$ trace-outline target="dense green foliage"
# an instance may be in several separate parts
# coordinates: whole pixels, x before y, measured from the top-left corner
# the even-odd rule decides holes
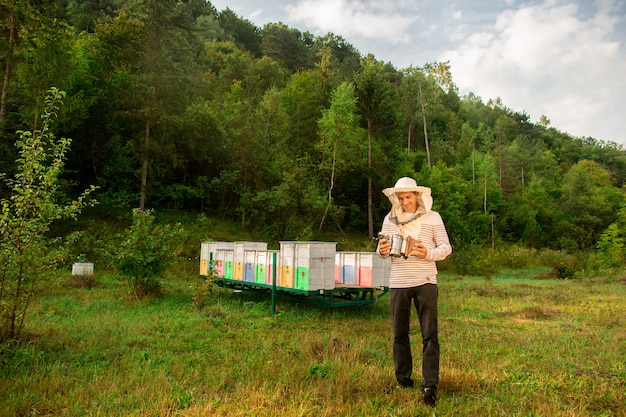
[[[604,253],[623,260],[617,214],[624,205],[623,185],[626,178],[626,153],[621,145],[591,138],[576,138],[549,126],[545,117],[539,125],[531,122],[528,115],[511,110],[497,98],[486,103],[474,94],[459,96],[446,63],[429,63],[403,70],[360,53],[344,39],[332,33],[319,37],[276,22],[259,28],[227,9],[220,12],[205,0],[171,0],[27,1],[7,0],[0,5],[0,31],[5,41],[0,44],[0,62],[5,70],[0,113],[0,172],[16,174],[15,132],[33,124],[44,92],[54,85],[69,93],[55,133],[73,139],[64,180],[70,197],[94,183],[101,216],[119,208],[175,209],[233,221],[271,241],[311,236],[320,229],[374,235],[389,205],[380,191],[405,174],[434,189],[435,209],[442,213],[457,252],[473,245],[499,247],[507,243],[575,252],[594,250],[600,242]],[[10,190],[0,187],[0,196],[7,198]]]

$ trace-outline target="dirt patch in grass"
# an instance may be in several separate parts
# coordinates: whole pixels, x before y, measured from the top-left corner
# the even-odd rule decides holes
[[[529,306],[518,310],[502,312],[501,314],[514,320],[520,322],[537,321],[541,321],[553,319],[562,316],[562,314],[559,310],[549,307],[533,306]]]
[[[473,285],[461,289],[462,292],[475,295],[482,297],[494,297],[504,299],[514,297],[527,296],[531,295],[541,290],[534,286],[526,284],[514,284],[505,286],[494,284],[486,284],[484,285]]]

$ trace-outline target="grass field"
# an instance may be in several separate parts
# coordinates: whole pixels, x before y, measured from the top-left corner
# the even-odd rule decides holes
[[[441,381],[438,406],[434,410],[422,404],[419,390],[396,388],[393,373],[387,295],[370,307],[350,309],[332,309],[281,301],[274,317],[268,297],[219,289],[197,303],[202,281],[191,271],[167,278],[164,297],[133,300],[126,283],[105,272],[96,271],[96,286],[90,289],[72,287],[65,275],[34,302],[30,310],[22,343],[2,348],[0,374],[0,412],[2,416],[477,416],[626,416],[626,279],[552,280],[532,279],[543,271],[515,271],[486,278],[440,274],[440,309]],[[419,328],[412,329],[416,363],[420,362]]]

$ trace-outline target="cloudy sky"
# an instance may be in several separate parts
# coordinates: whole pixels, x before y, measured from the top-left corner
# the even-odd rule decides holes
[[[267,23],[281,22],[296,29],[322,36],[330,32],[342,37],[364,55],[371,53],[379,60],[389,62],[399,69],[437,61],[450,61],[453,78],[462,95],[473,92],[486,102],[492,98],[501,98],[504,105],[514,110],[527,113],[535,123],[543,114],[550,120],[553,127],[573,135],[626,144],[626,1],[622,0],[379,0],[210,0],[219,11],[228,8],[261,28]]]

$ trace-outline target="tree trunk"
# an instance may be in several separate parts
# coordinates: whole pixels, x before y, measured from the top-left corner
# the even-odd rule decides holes
[[[372,126],[371,119],[368,118],[367,124],[368,144],[368,194],[367,198],[368,214],[368,236],[371,240],[374,236],[373,219],[373,185],[371,176],[372,168]]]
[[[427,120],[425,110],[424,98],[422,91],[421,82],[418,78],[418,86],[420,94],[420,100],[423,118],[423,126],[425,141],[425,146],[427,155],[427,159],[429,168],[431,167],[431,160],[429,148],[429,144],[427,126]]]
[[[472,148],[472,183],[474,187],[476,183],[475,162],[475,144]]]
[[[498,138],[498,150],[499,172],[499,185],[502,189],[503,177],[503,151],[502,136],[499,132],[497,136]]]
[[[144,150],[141,181],[140,198],[139,210],[143,212],[145,208],[146,194],[147,185],[148,165],[149,157],[150,135],[150,120],[149,117],[146,121],[145,135]]]
[[[411,147],[411,143],[412,125],[412,116],[411,119],[409,123],[408,135],[407,140],[407,154],[410,153]]]
[[[484,213],[486,216],[487,212],[487,177],[488,179],[487,172],[487,164],[485,164],[484,181],[484,200],[483,204],[484,206]]]
[[[335,169],[336,165],[337,145],[337,140],[334,144],[333,155],[333,160],[332,164],[330,182],[328,190],[328,199],[326,207],[319,226],[319,231],[321,231],[323,227],[324,223],[330,207],[332,203],[332,191],[334,187]]]
[[[7,100],[10,80],[12,60],[15,41],[15,16],[11,15],[9,19],[9,35],[5,69],[3,84],[0,101],[0,136],[4,133],[7,114]]]

